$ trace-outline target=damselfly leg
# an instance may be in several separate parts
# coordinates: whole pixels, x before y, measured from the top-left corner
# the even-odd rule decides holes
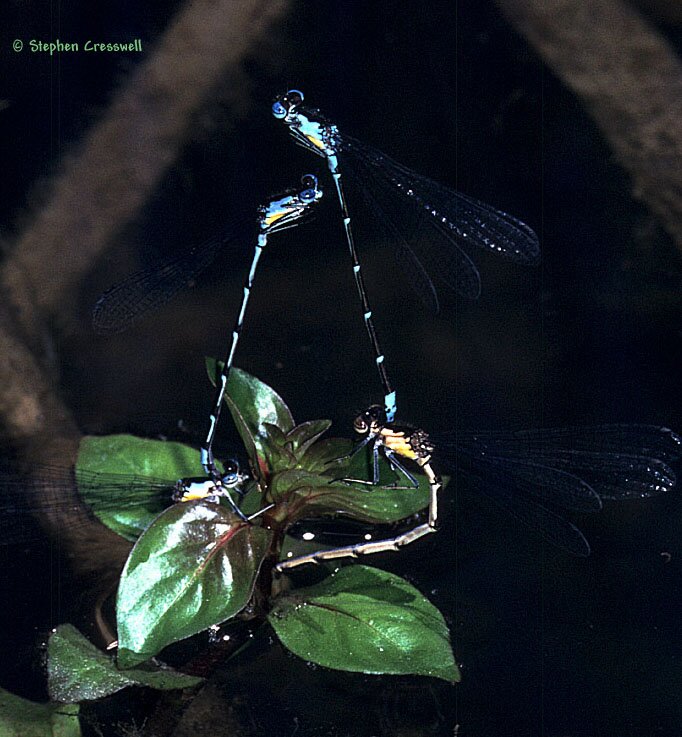
[[[387,539],[344,546],[330,550],[320,551],[280,562],[274,570],[281,572],[307,564],[348,557],[355,558],[381,552],[395,551],[437,530],[438,516],[438,495],[442,487],[441,479],[431,466],[431,454],[433,447],[427,434],[421,430],[394,426],[387,422],[384,408],[375,404],[357,417],[354,422],[355,431],[367,436],[350,455],[354,455],[369,443],[373,444],[374,477],[372,481],[360,479],[341,479],[347,483],[375,486],[379,483],[379,453],[382,453],[394,471],[401,474],[410,482],[410,486],[392,486],[395,490],[419,487],[417,480],[405,467],[398,457],[410,460],[417,464],[426,476],[429,484],[429,504],[427,521],[399,535]]]
[[[388,486],[397,489],[416,489],[419,485],[414,475],[404,466],[399,457],[408,458],[418,463],[421,458],[429,457],[433,448],[424,432],[415,428],[400,427],[387,421],[385,410],[378,405],[373,405],[366,411],[357,416],[354,422],[354,430],[361,436],[365,436],[353,449],[348,456],[340,458],[336,462],[351,459],[365,447],[371,444],[373,476],[371,480],[356,478],[343,478],[338,480],[351,485],[359,485],[377,486],[380,482],[380,469],[379,460],[382,455],[392,470],[409,482],[409,486],[400,486],[396,483]]]

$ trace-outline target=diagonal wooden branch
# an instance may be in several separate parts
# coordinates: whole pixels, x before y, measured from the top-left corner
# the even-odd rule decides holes
[[[61,398],[56,378],[46,359],[50,337],[46,318],[67,315],[73,303],[73,288],[83,279],[120,228],[138,212],[182,147],[196,115],[225,74],[238,70],[243,59],[257,48],[273,24],[287,8],[290,0],[193,0],[186,3],[155,47],[113,99],[109,109],[62,165],[43,208],[38,211],[5,260],[0,271],[3,298],[0,302],[0,424],[6,437],[30,459],[67,465],[75,459],[80,435],[75,419]],[[88,549],[90,560],[104,560],[94,548],[104,529],[97,525],[90,540],[82,527],[71,548]],[[235,106],[243,104],[244,89],[236,87],[231,93]],[[99,542],[106,555],[112,556],[112,544]],[[57,529],[63,520],[52,518],[49,525]]]
[[[31,329],[34,307],[47,314],[67,307],[74,285],[80,282],[120,228],[137,213],[168,167],[176,159],[196,113],[228,70],[238,69],[241,61],[256,48],[287,6],[289,0],[195,0],[186,4],[169,28],[114,99],[108,111],[80,145],[63,163],[61,172],[53,183],[51,196],[16,245],[1,275],[5,296],[17,306],[25,329]],[[241,104],[244,91],[237,87],[231,91],[234,104]]]
[[[0,415],[11,438],[24,440],[36,435],[56,435],[75,424],[54,390],[53,382],[39,362],[45,328],[42,316],[69,309],[73,288],[87,273],[118,230],[138,211],[182,146],[194,116],[226,72],[239,66],[285,9],[289,0],[196,0],[186,4],[148,58],[136,70],[79,148],[63,164],[61,174],[55,179],[49,199],[11,251],[0,274],[6,311],[0,320]],[[237,102],[240,89],[233,90]]]
[[[511,23],[532,45],[549,66],[583,101],[607,140],[617,159],[632,177],[634,196],[644,202],[682,249],[682,64],[666,40],[624,0],[495,0]]]

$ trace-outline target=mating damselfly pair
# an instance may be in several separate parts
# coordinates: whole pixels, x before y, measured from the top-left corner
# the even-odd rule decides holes
[[[564,511],[592,511],[601,508],[602,500],[644,497],[669,490],[676,483],[672,465],[680,453],[680,438],[665,428],[635,425],[615,425],[499,433],[434,436],[434,442],[421,430],[396,424],[397,401],[374,324],[342,181],[344,177],[356,180],[370,204],[390,232],[399,259],[425,303],[438,310],[437,281],[473,300],[480,294],[480,275],[469,249],[480,249],[516,262],[532,264],[540,259],[537,235],[522,222],[498,210],[445,187],[402,166],[378,150],[344,134],[317,112],[303,107],[303,94],[293,89],[273,103],[272,113],[287,125],[296,142],[325,159],[335,187],[362,312],[384,393],[384,402],[357,416],[354,429],[364,438],[356,448],[370,445],[375,465],[372,479],[340,479],[350,484],[378,484],[378,457],[382,454],[396,473],[395,494],[417,482],[407,466],[414,462],[428,477],[430,489],[428,520],[398,537],[340,548],[281,562],[280,570],[330,558],[364,555],[398,548],[436,529],[438,518],[438,493],[442,483],[432,464],[465,480],[557,545],[577,555],[586,555],[590,548],[579,529],[563,516]],[[308,174],[302,178],[302,188],[283,194],[259,210],[257,240],[228,354],[216,380],[217,391],[200,460],[209,481],[197,488],[209,499],[225,498],[237,514],[246,519],[234,492],[245,480],[238,470],[219,471],[215,461],[213,447],[225,394],[257,269],[270,234],[302,223],[323,195],[316,175]],[[120,331],[147,311],[169,299],[210,264],[219,250],[229,246],[234,237],[229,228],[225,234],[158,267],[134,275],[104,294],[94,309],[94,327],[100,332]],[[112,498],[120,491],[127,496],[145,480],[92,474],[81,483],[110,489]],[[186,487],[167,481],[149,481],[155,490],[175,489],[176,499]],[[49,481],[50,471],[36,471],[41,483]],[[413,241],[408,235],[417,231],[422,235]],[[59,474],[52,476],[55,485],[61,482]]]

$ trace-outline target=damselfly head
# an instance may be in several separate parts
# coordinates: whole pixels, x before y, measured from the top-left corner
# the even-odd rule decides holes
[[[232,489],[240,486],[249,479],[248,474],[242,473],[240,470],[239,464],[233,460],[223,461],[224,471],[219,479],[222,486]]]
[[[304,97],[303,93],[298,90],[290,90],[284,95],[279,96],[273,104],[272,111],[275,118],[280,119],[284,119],[303,101]]]
[[[356,417],[354,421],[354,429],[359,434],[376,434],[385,426],[387,421],[385,409],[380,405],[372,405],[365,411]]]

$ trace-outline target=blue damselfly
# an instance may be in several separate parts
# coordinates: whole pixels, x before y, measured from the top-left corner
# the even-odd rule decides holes
[[[112,288],[99,298],[93,313],[93,323],[96,331],[101,333],[122,331],[149,309],[161,306],[210,265],[222,247],[236,236],[229,229],[225,234],[209,241],[174,260],[153,268],[138,272]],[[290,191],[259,208],[257,217],[258,235],[251,264],[244,287],[242,301],[233,331],[230,347],[220,373],[216,378],[217,390],[210,416],[209,429],[201,451],[202,466],[214,482],[220,481],[220,473],[216,466],[213,454],[213,447],[230,371],[232,366],[259,260],[270,235],[299,224],[322,197],[315,175],[309,174],[302,177],[300,189]]]
[[[396,550],[436,530],[438,523],[438,494],[442,485],[433,462],[462,481],[465,487],[481,493],[530,528],[537,531],[551,543],[577,556],[589,556],[590,545],[576,525],[564,516],[568,512],[593,512],[601,509],[603,502],[645,498],[670,491],[676,485],[676,475],[670,464],[678,460],[682,451],[682,438],[666,428],[647,425],[624,424],[532,430],[507,433],[499,432],[446,435],[433,439],[421,429],[388,422],[383,406],[375,405],[355,418],[354,429],[363,438],[351,454],[370,444],[373,452],[373,479],[342,479],[354,485],[366,483],[369,489],[379,483],[379,455],[383,456],[400,479],[416,488],[417,480],[403,463],[412,462],[426,474],[431,489],[427,521],[395,537],[325,550],[280,562],[278,570],[283,571],[308,563]],[[396,482],[396,494],[402,488]]]
[[[308,174],[303,177],[301,181],[303,188],[300,192],[293,193],[272,201],[266,206],[260,208],[258,217],[259,233],[251,265],[244,288],[242,302],[232,334],[232,342],[226,359],[217,380],[217,389],[210,417],[209,431],[201,451],[202,465],[211,478],[219,478],[220,474],[216,467],[212,448],[234,357],[257,267],[262,251],[267,245],[269,234],[294,226],[306,215],[310,207],[321,199],[322,191],[318,188],[317,179],[314,175]]]
[[[291,90],[273,103],[272,112],[275,117],[284,121],[297,143],[326,159],[336,187],[354,274],[365,322],[385,396],[384,400],[388,422],[393,421],[397,409],[396,396],[389,379],[374,324],[351,226],[351,219],[342,183],[343,176],[361,183],[362,191],[388,228],[411,283],[428,305],[438,312],[439,300],[433,277],[467,298],[477,299],[481,290],[479,270],[469,254],[469,247],[478,248],[516,262],[534,264],[539,260],[539,240],[532,229],[512,216],[444,186],[405,167],[375,148],[343,133],[317,111],[302,107],[303,92]],[[409,237],[418,230],[423,236],[416,240]]]
[[[126,528],[126,535],[138,536],[153,518],[171,504],[203,500],[216,503],[225,498],[233,510],[238,510],[231,494],[240,494],[248,478],[234,462],[226,462],[218,482],[206,478],[164,479],[139,475],[97,472],[74,467],[34,464],[28,469],[0,468],[0,544],[13,544],[33,541],[37,535],[36,519],[42,514],[72,528],[92,520],[92,516],[106,523],[113,518],[118,530]]]

